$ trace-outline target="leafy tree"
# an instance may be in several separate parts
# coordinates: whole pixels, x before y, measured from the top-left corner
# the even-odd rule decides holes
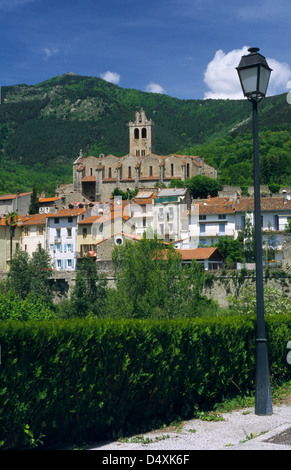
[[[52,287],[50,282],[52,271],[52,263],[51,258],[48,252],[39,245],[37,251],[33,253],[29,263],[30,273],[30,290],[33,295],[37,296],[41,293],[47,304],[52,304],[53,300],[53,292]]]
[[[21,299],[25,299],[30,292],[31,284],[31,273],[28,253],[22,250],[17,250],[11,263],[9,272],[8,273],[8,285],[16,294]]]
[[[88,256],[85,256],[80,262],[77,268],[76,281],[72,292],[70,305],[71,311],[69,315],[73,316],[84,317],[90,314],[97,316],[103,316],[104,314],[106,298],[106,290],[107,280],[104,274],[99,275],[97,264],[95,260]]]
[[[143,239],[135,243],[127,241],[125,245],[116,247],[112,255],[114,266],[116,282],[116,290],[111,292],[109,302],[111,315],[140,318],[187,316],[197,315],[202,304],[208,302],[206,298],[202,296],[202,291],[205,281],[204,272],[197,263],[193,262],[190,266],[181,267],[181,256],[171,245],[167,246],[155,236],[149,240],[144,233]]]
[[[189,190],[191,195],[194,199],[199,198],[206,198],[210,195],[215,198],[218,194],[218,190],[222,189],[221,183],[218,180],[201,175],[198,175],[194,177],[186,180],[185,185]]]
[[[236,263],[242,261],[243,257],[243,247],[242,240],[238,238],[236,239],[231,239],[230,237],[224,236],[225,237],[220,237],[218,241],[215,246],[217,247],[224,257],[224,261],[227,267],[236,267]]]
[[[31,259],[28,254],[28,253],[22,250],[17,250],[12,261],[8,275],[8,287],[18,295],[20,299],[25,299],[30,294],[36,297],[41,296],[44,302],[49,305],[52,304],[52,291],[50,283],[51,271],[51,260],[49,254],[40,245],[37,251],[33,254]]]

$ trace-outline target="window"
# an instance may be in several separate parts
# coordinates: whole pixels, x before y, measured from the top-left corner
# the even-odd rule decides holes
[[[221,219],[226,219],[226,215],[224,214],[219,214],[218,217],[218,219],[223,220]]]
[[[24,235],[27,236],[29,235],[29,229],[30,228],[26,227],[24,229]]]
[[[171,176],[174,176],[174,164],[171,164]]]
[[[279,230],[279,217],[280,216],[276,215],[274,217],[274,230]]]
[[[153,168],[151,165],[149,168],[149,176],[153,176]]]
[[[174,209],[173,207],[169,207],[168,216],[168,220],[172,220],[174,217]]]
[[[67,245],[67,250],[68,252],[72,252],[72,245],[70,244]]]
[[[145,150],[142,150],[141,152],[141,156],[145,156]]]
[[[138,150],[136,150],[136,156],[139,157],[140,155],[140,151]]]
[[[56,229],[56,237],[59,238],[61,237],[61,230],[60,229]]]
[[[71,228],[67,228],[67,237],[72,237],[72,229]]]
[[[205,224],[201,224],[200,227],[200,233],[205,233],[206,232],[206,228]]]
[[[146,128],[142,128],[142,138],[146,138],[147,136],[147,132]]]
[[[54,219],[54,223],[57,224],[59,223],[59,218],[55,217]]]
[[[136,128],[134,131],[134,137],[135,139],[139,139],[139,129]]]
[[[204,214],[200,215],[199,216],[199,220],[206,220],[206,215]]]
[[[61,268],[61,261],[59,258],[57,261],[57,267],[60,268]]]
[[[158,217],[160,220],[164,219],[164,217],[163,208],[159,208],[159,212]]]
[[[73,222],[73,217],[68,217],[68,222],[71,223]]]
[[[90,168],[90,176],[94,175],[93,174],[93,170],[94,169]]]
[[[39,235],[43,235],[43,226],[39,226],[38,229],[38,233]]]
[[[224,234],[225,232],[225,224],[219,224],[219,232],[220,234]]]
[[[131,168],[129,165],[128,170],[128,178],[131,178]]]
[[[83,228],[82,235],[83,233],[83,238],[87,237],[87,228]]]
[[[72,260],[70,259],[67,260],[68,266],[70,269],[72,266]]]
[[[189,178],[190,176],[190,165],[191,164],[187,163],[186,168],[186,177]]]
[[[163,224],[160,224],[159,226],[160,230],[160,234],[163,235],[164,233],[164,228]]]
[[[112,170],[110,166],[108,169],[108,178],[112,178]]]

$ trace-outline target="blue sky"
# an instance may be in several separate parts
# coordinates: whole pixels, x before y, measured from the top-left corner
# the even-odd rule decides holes
[[[241,56],[251,46],[259,47],[273,69],[268,95],[282,93],[291,90],[291,9],[290,0],[142,0],[0,0],[0,52],[1,56],[0,85],[35,84],[60,74],[71,72],[81,75],[101,77],[122,87],[162,93],[182,99],[227,98],[243,98],[235,68],[238,64]]]

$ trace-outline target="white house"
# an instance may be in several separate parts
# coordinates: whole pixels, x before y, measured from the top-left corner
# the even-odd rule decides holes
[[[76,268],[77,252],[77,240],[78,222],[89,216],[90,212],[83,208],[78,208],[74,209],[66,209],[54,214],[48,214],[46,231],[47,249],[51,256],[53,261],[53,267],[57,270],[73,270]]]
[[[228,236],[233,238],[237,238],[237,233],[235,221],[235,210],[233,202],[228,198],[209,198],[202,202],[192,204],[189,216],[189,248],[206,247],[215,244],[221,236]]]
[[[188,237],[188,232],[189,228],[188,223],[188,211],[190,210],[191,202],[191,197],[188,188],[164,188],[166,189],[161,189],[153,201],[153,228],[155,233],[157,233],[158,237],[170,242],[181,238],[183,239]]]

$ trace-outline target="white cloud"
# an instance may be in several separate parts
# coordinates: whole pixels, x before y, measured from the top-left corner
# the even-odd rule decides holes
[[[204,99],[210,98],[217,99],[244,99],[237,72],[235,69],[238,65],[242,55],[248,54],[248,47],[245,46],[241,49],[232,50],[228,53],[224,53],[222,50],[218,50],[215,54],[213,59],[209,63],[204,74],[204,81],[210,90],[204,93]],[[288,80],[291,80],[291,70],[288,64],[270,58],[266,58],[269,65],[273,70],[271,74],[270,82],[268,90],[268,96],[272,95],[282,93],[286,90]]]
[[[42,51],[43,51],[45,55],[45,59],[47,59],[53,55],[57,54],[60,51],[56,48],[52,49],[47,48],[43,48]]]
[[[117,73],[109,71],[105,71],[107,72],[103,73],[100,75],[102,79],[106,80],[106,81],[111,83],[118,84],[120,80],[120,75]]]
[[[146,91],[151,93],[155,93],[164,94],[165,92],[165,91],[162,86],[156,83],[152,82],[150,82],[146,87]]]

